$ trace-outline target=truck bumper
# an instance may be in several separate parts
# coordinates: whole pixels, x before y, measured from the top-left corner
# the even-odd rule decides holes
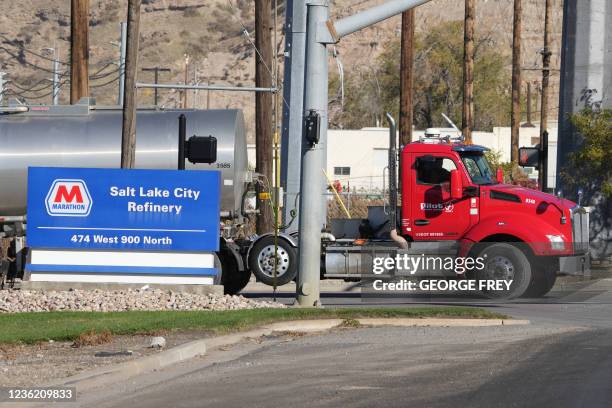
[[[590,275],[590,271],[591,263],[589,253],[582,255],[578,255],[566,257],[559,257],[559,270],[561,274],[575,275],[586,276]]]

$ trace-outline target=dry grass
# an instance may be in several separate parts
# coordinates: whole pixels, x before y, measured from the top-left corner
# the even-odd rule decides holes
[[[338,326],[341,328],[357,328],[362,326],[359,320],[351,318],[347,318],[343,320],[343,322]]]
[[[92,329],[92,330],[82,333],[78,336],[72,345],[73,348],[78,348],[86,346],[92,346],[110,343],[114,337],[110,331],[106,330],[101,332],[97,332]]]
[[[359,197],[351,196],[350,201],[345,197],[341,197],[344,204],[347,208],[352,218],[367,218],[368,210],[368,206],[380,206],[384,204],[382,199]],[[348,218],[335,198],[327,202],[328,208],[328,224],[330,220],[335,218],[340,219]]]

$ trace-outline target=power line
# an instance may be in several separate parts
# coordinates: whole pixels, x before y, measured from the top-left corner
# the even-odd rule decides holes
[[[9,44],[10,45],[26,52],[51,62],[55,62],[55,59],[49,57],[34,51],[32,51],[25,47],[21,45],[18,45],[10,43],[12,40],[0,33],[0,37],[4,38]],[[57,61],[61,64],[66,65],[70,65],[70,63],[68,62],[62,61],[58,59]]]
[[[54,71],[37,65],[28,61],[25,59],[23,59],[23,63],[24,63],[42,71],[49,73],[54,74]],[[19,56],[15,54],[10,50],[2,46],[0,46],[0,50],[2,50],[21,63],[22,61]],[[62,75],[60,76],[65,76],[66,74]]]
[[[102,84],[90,85],[90,88],[98,88],[106,86],[111,84],[119,80],[119,76],[118,76],[113,79],[109,81]]]
[[[242,32],[259,57],[262,62],[262,64],[272,79],[274,83],[274,88],[276,88],[276,92],[280,92],[281,88],[279,86],[278,81],[276,77],[272,72],[269,66],[265,62],[260,51],[253,41],[249,32],[239,15],[237,10],[233,4],[232,0],[227,0],[228,4],[233,11],[232,15],[236,21],[240,24],[243,30]],[[286,107],[289,108],[289,105],[285,98],[283,94],[281,93],[282,100]],[[273,57],[278,59],[278,54]],[[275,48],[278,44],[274,44]],[[276,13],[277,10],[273,11]],[[276,30],[276,27],[273,28]]]
[[[32,85],[31,87],[27,88],[13,81],[9,81],[11,85],[20,90],[24,92],[38,92],[46,89],[52,86],[52,83],[48,83],[49,79],[45,78]],[[34,89],[35,87],[43,82],[47,82],[47,84],[37,89]]]

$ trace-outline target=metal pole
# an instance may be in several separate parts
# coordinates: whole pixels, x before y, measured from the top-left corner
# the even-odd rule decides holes
[[[287,104],[283,104],[281,153],[281,184],[285,193],[285,197],[283,209],[283,224],[287,225],[292,219],[292,211],[294,215],[293,221],[284,232],[290,233],[298,230],[300,214],[295,207],[296,199],[300,193],[301,160],[302,152],[302,138],[306,43],[306,0],[287,0],[286,5],[284,82],[283,97]]]
[[[154,106],[158,106],[158,87],[154,88]],[[154,80],[155,84],[158,84],[159,76],[159,69],[156,68],[154,71]]]
[[[319,142],[311,146],[305,138],[307,132],[303,132],[302,144],[303,148],[300,205],[300,218],[299,229],[300,233],[299,268],[297,295],[299,305],[305,307],[316,307],[320,305],[320,268],[322,219],[324,212],[323,207],[325,203],[322,193],[324,187],[323,180],[323,166],[327,140],[328,66],[326,45],[318,42],[316,36],[317,27],[324,23],[328,17],[328,3],[326,0],[307,5],[307,14],[306,65],[304,112],[314,111],[320,115],[320,137]]]
[[[527,123],[523,126],[526,127],[533,127],[532,120],[532,93],[531,82],[527,81],[527,91],[526,112],[526,117]]]
[[[187,54],[185,54],[185,58],[184,63],[185,61],[184,68],[184,85],[187,86],[188,82],[188,74],[189,62],[190,56]],[[182,107],[183,109],[187,109],[187,89],[186,87],[183,91],[182,100]]]
[[[53,88],[52,101],[53,105],[59,105],[59,68],[58,51],[55,47],[54,50],[53,73]]]
[[[178,148],[178,167],[177,165],[178,170],[185,170],[185,154],[186,132],[186,117],[183,113],[179,117],[179,130],[178,135],[179,133]]]
[[[120,49],[119,72],[119,89],[117,105],[123,106],[125,83],[125,65],[127,45],[127,22],[121,22],[120,25],[121,36],[120,37]]]
[[[170,68],[163,68],[156,66],[157,67],[147,68],[142,68],[142,71],[149,72],[154,72],[154,86],[150,87],[154,89],[154,106],[158,106],[158,88],[162,88],[158,85],[159,76],[159,72],[170,72]],[[135,86],[139,87],[140,83]]]
[[[391,0],[356,14],[342,19],[332,23],[331,21],[326,24],[333,39],[337,42],[343,37],[396,15],[401,13],[406,10],[428,2],[431,0]]]
[[[3,102],[4,92],[4,83],[5,85],[4,76],[7,74],[4,72],[0,72],[0,104],[1,106]]]
[[[141,0],[129,0],[128,7],[128,25],[127,48],[125,69],[126,71],[126,77],[123,110],[122,135],[121,168],[133,168],[135,163],[136,127],[136,98],[137,88],[135,88],[138,57],[139,31]]]
[[[269,92],[273,93],[277,91],[277,89],[273,87],[271,88],[249,87],[226,86],[212,85],[195,85],[173,84],[161,84],[141,83],[137,83],[136,86],[138,88],[148,88],[171,89],[178,89],[182,90],[187,89],[187,90],[192,89],[206,90],[225,91],[252,92]]]

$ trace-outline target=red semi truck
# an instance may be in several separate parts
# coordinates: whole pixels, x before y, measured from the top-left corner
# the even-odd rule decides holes
[[[399,254],[414,256],[479,258],[484,268],[470,268],[460,275],[455,271],[417,271],[416,276],[441,276],[450,279],[505,280],[513,284],[505,291],[483,291],[486,296],[511,298],[522,296],[539,297],[547,293],[553,286],[558,273],[581,274],[589,267],[588,250],[589,246],[588,211],[572,201],[539,191],[504,183],[501,170],[494,172],[485,156],[487,148],[441,137],[428,138],[405,145],[398,158],[395,148],[395,125],[391,123],[389,162],[389,203],[397,203],[370,209],[367,220],[332,220],[331,231],[322,233],[322,278],[362,279],[376,276],[373,272],[374,259],[383,257],[394,258]],[[274,278],[274,249],[272,236],[262,238],[249,250],[248,264],[259,280],[269,284],[283,284],[295,278],[297,238],[282,234],[278,242],[277,265],[283,265]],[[400,190],[395,186],[395,165],[399,161]],[[401,205],[396,199],[401,191]]]

